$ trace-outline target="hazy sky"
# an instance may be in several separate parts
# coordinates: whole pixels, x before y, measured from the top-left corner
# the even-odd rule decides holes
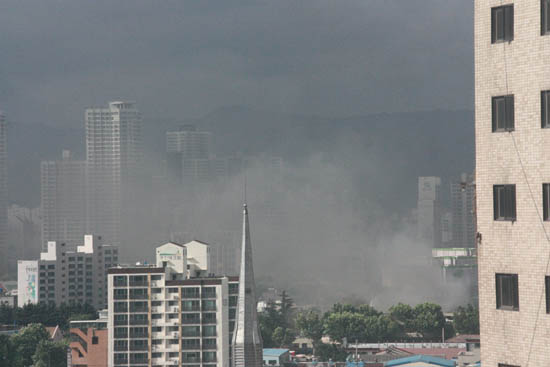
[[[224,105],[245,105],[276,111],[327,116],[344,116],[383,112],[438,109],[471,109],[473,98],[473,2],[461,0],[242,0],[145,1],[141,0],[113,1],[23,1],[1,0],[0,6],[0,106],[12,121],[83,126],[83,108],[119,98],[136,100],[146,116],[179,118],[200,116]]]

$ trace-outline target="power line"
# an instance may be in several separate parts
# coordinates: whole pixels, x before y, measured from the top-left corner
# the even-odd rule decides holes
[[[526,183],[538,217],[544,234],[547,241],[550,245],[550,238],[545,228],[543,219],[541,215],[538,207],[533,193],[531,189],[525,169],[519,153],[515,139],[514,134],[510,130],[509,134],[512,138],[513,143],[522,171]],[[527,360],[526,367],[530,366],[529,365],[535,337],[542,304],[544,297],[544,287],[539,298],[539,302],[536,315],[534,327],[530,342]],[[548,273],[550,265],[550,250],[549,252],[546,264],[545,273]]]

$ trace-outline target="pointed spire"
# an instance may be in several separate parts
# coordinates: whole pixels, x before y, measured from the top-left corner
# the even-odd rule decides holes
[[[243,219],[241,257],[241,261],[239,283],[239,292],[236,317],[232,345],[233,354],[232,367],[261,367],[263,364],[263,343],[260,334],[256,308],[256,299],[252,255],[252,250],[248,214],[248,209],[246,203],[243,206]]]

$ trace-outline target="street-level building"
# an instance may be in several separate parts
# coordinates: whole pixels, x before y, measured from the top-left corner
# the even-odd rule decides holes
[[[71,358],[72,366],[85,367],[107,367],[108,336],[107,329],[107,312],[104,310],[99,312],[99,319],[95,320],[79,320],[70,322],[70,342],[69,347],[71,351]]]
[[[118,247],[103,243],[100,236],[84,235],[84,245],[77,246],[76,250],[69,250],[65,244],[52,241],[48,242],[47,252],[42,252],[39,260],[18,260],[18,304],[20,308],[26,304],[44,302],[50,304],[59,305],[63,303],[89,303],[97,309],[105,308],[107,299],[107,268],[114,267],[118,262]]]
[[[550,2],[546,0],[478,0],[474,2],[475,98],[476,184],[479,278],[481,361],[483,367],[513,366],[530,367],[550,366],[550,271],[549,267],[550,245],[550,97]]]

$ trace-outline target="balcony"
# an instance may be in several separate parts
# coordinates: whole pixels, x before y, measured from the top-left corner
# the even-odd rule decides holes
[[[130,287],[148,287],[148,283],[145,279],[145,281],[130,281]]]
[[[128,308],[127,305],[123,305],[125,306],[115,306],[114,308],[114,312],[117,313],[126,313],[128,312]]]
[[[141,333],[130,333],[130,338],[146,338],[148,337],[148,333],[147,332],[143,332]]]
[[[126,344],[115,344],[114,347],[114,351],[119,351],[126,352],[128,349],[128,345]]]
[[[130,347],[130,351],[147,351],[148,349],[148,345],[131,345]]]
[[[182,324],[200,324],[200,318],[184,318],[186,319],[182,319]]]

